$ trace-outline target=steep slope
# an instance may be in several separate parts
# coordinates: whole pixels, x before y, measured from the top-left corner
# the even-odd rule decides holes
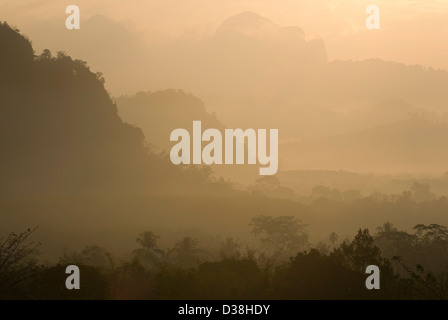
[[[104,88],[104,80],[101,75],[92,73],[84,62],[72,59],[63,53],[54,58],[48,50],[35,57],[30,42],[3,22],[0,26],[0,82],[0,149],[2,153],[0,160],[0,192],[3,196],[12,195],[48,194],[164,192],[199,192],[213,189],[206,173],[195,169],[188,172],[172,165],[169,160],[149,153],[145,145],[144,136],[141,130],[122,121],[118,115],[116,106]]]

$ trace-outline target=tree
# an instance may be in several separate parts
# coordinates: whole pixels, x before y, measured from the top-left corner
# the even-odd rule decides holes
[[[384,260],[381,256],[381,252],[379,248],[375,245],[373,237],[370,234],[368,229],[359,229],[357,234],[351,243],[347,243],[343,242],[340,247],[341,252],[345,258],[348,265],[354,270],[360,272],[364,272],[366,267],[369,265],[376,265],[381,268],[384,263]]]
[[[286,187],[281,185],[280,181],[277,177],[273,176],[264,176],[255,180],[255,184],[248,187],[248,191],[255,195],[262,195],[268,197],[284,199],[292,199],[295,195],[293,189]]]
[[[358,299],[364,294],[370,293],[364,288],[364,275],[353,271],[344,263],[343,258],[339,255],[332,255],[328,256],[321,253],[317,249],[312,249],[308,252],[300,252],[286,264],[282,268],[278,268],[275,274],[272,282],[273,290],[273,298],[278,299]]]
[[[241,244],[237,242],[232,238],[231,237],[227,237],[226,239],[221,245],[220,255],[222,259],[239,259],[241,256]]]
[[[143,247],[137,249],[133,251],[135,257],[141,261],[142,265],[149,269],[156,268],[161,266],[165,260],[165,252],[158,248],[157,241],[160,237],[156,235],[151,231],[147,231],[140,234],[140,236],[135,240]]]
[[[424,266],[432,271],[438,271],[443,270],[446,266],[448,262],[448,227],[437,224],[423,225],[425,224],[418,224],[412,229],[416,230],[415,235],[417,238],[416,240],[418,248],[425,253],[428,258]]]
[[[113,268],[114,266],[114,262],[112,258],[112,255],[104,248],[97,245],[91,245],[93,246],[88,246],[83,250],[81,254],[85,257],[86,263],[88,265],[100,268],[110,267]]]
[[[185,237],[180,240],[176,242],[174,246],[169,253],[172,258],[173,262],[177,265],[181,267],[188,268],[192,268],[198,266],[200,261],[198,256],[202,251],[198,246],[198,240],[190,237]]]
[[[335,232],[332,232],[329,237],[329,239],[332,245],[334,246],[337,241],[338,241],[339,237]]]
[[[397,232],[397,230],[392,223],[388,222],[387,222],[383,224],[383,226],[377,228],[378,234],[390,234],[394,232]]]
[[[342,258],[343,263],[359,277],[356,283],[360,291],[361,295],[367,291],[371,292],[367,296],[382,298],[393,296],[398,294],[399,288],[396,275],[394,273],[389,261],[381,255],[381,251],[375,244],[374,239],[370,234],[368,229],[359,229],[353,240],[349,243],[343,242],[338,249],[335,249],[331,256]],[[366,290],[363,281],[358,281],[362,278],[365,282],[366,277],[365,272],[368,265],[375,265],[380,269],[381,275],[381,290]]]
[[[436,195],[430,191],[430,185],[426,184],[419,183],[415,182],[411,188],[412,196],[413,194],[413,199],[417,202],[426,202],[434,200],[436,197]]]
[[[156,235],[151,231],[147,231],[142,233],[141,233],[139,237],[136,240],[136,242],[140,244],[144,249],[153,249],[157,248],[157,241],[160,237]]]
[[[254,260],[245,258],[241,259],[225,259],[220,261],[210,262],[205,262],[200,265],[197,271],[195,285],[197,299],[257,299],[262,298],[265,291],[268,286],[267,276],[262,271]]]
[[[448,241],[448,228],[445,226],[440,225],[436,224],[431,224],[427,226],[423,224],[418,224],[412,229],[416,230],[415,234],[419,239],[420,241],[427,242],[434,242],[443,243],[441,242],[447,243]]]
[[[37,259],[33,256],[37,253],[37,249],[40,245],[40,243],[36,244],[27,240],[36,229],[27,229],[27,230],[18,234],[14,233],[9,234],[6,238],[0,238],[0,296],[24,281],[38,274],[43,269],[38,264]]]
[[[300,249],[305,247],[308,243],[308,236],[304,229],[305,225],[300,223],[300,220],[292,216],[281,216],[276,218],[269,216],[261,215],[253,218],[251,224],[248,225],[252,227],[252,232],[257,236],[261,237],[261,244],[273,252],[274,259],[284,253],[291,252],[296,252]]]
[[[322,198],[331,200],[336,201],[340,201],[343,199],[342,194],[338,189],[334,188],[327,187],[327,186],[320,185],[313,188],[311,194],[311,198],[317,200],[322,199]]]
[[[98,268],[109,268],[113,269],[115,265],[111,254],[104,248],[97,245],[93,245],[89,246],[86,246],[81,252],[73,250],[64,250],[63,254],[59,258],[59,264],[66,265],[74,264],[75,265],[83,265],[90,266]]]
[[[377,228],[377,233],[374,238],[375,240],[375,244],[380,248],[382,253],[386,258],[390,259],[396,256],[404,256],[406,262],[410,262],[409,258],[417,258],[417,260],[421,259],[415,255],[415,246],[417,242],[417,236],[409,234],[406,232],[397,230],[392,223],[386,222],[382,226]]]

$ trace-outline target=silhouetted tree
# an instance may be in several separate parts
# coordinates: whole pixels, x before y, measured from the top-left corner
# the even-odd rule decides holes
[[[18,234],[13,232],[4,238],[0,238],[0,297],[1,297],[11,291],[22,282],[38,274],[42,269],[34,255],[35,255],[40,244],[41,243],[36,244],[27,240],[36,229],[27,229],[27,230]]]
[[[366,267],[369,265],[376,265],[381,268],[385,263],[384,257],[382,258],[380,249],[375,245],[373,237],[370,234],[368,229],[359,229],[355,237],[351,243],[347,243],[343,242],[340,247],[340,251],[345,258],[347,264],[353,269],[359,272],[365,272]]]
[[[242,256],[241,249],[241,244],[237,242],[232,238],[228,237],[221,245],[220,256],[223,259],[238,259]]]
[[[147,231],[143,233],[136,239],[137,243],[141,244],[141,246],[145,249],[153,249],[157,248],[157,241],[160,237],[156,235],[152,232],[151,231]]]
[[[261,215],[253,218],[250,224],[253,233],[261,238],[261,242],[265,249],[271,250],[275,258],[283,254],[293,252],[305,247],[308,243],[308,236],[304,229],[305,225],[300,223],[298,219],[292,216],[282,216],[274,218],[274,217]]]
[[[190,237],[185,237],[180,240],[176,242],[173,248],[169,250],[169,254],[173,262],[178,266],[185,268],[192,268],[198,266],[200,261],[199,255],[202,251],[198,246],[198,240]]]
[[[329,237],[329,239],[332,245],[334,246],[337,241],[338,241],[339,237],[335,232],[332,232]]]
[[[416,202],[426,202],[434,200],[436,197],[436,195],[430,191],[430,185],[426,184],[418,183],[417,182],[412,185],[411,190],[413,198]]]
[[[159,267],[164,263],[165,259],[165,252],[157,247],[157,241],[160,237],[156,235],[151,231],[146,231],[141,234],[135,241],[143,247],[133,251],[134,255],[139,259],[140,259],[142,264],[147,268],[151,269]]]

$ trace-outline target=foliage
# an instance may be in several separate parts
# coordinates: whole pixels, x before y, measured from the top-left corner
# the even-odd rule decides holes
[[[298,219],[292,216],[281,216],[276,218],[269,216],[261,215],[253,218],[251,223],[253,235],[260,237],[261,243],[267,250],[271,250],[275,258],[285,253],[289,253],[304,248],[308,243],[308,235],[304,231],[305,225],[300,223]]]
[[[37,275],[42,269],[35,257],[35,255],[40,244],[29,242],[29,238],[36,229],[27,229],[27,230],[18,234],[14,233],[9,234],[6,238],[0,238],[0,297],[12,288],[16,287],[21,283],[30,278]]]

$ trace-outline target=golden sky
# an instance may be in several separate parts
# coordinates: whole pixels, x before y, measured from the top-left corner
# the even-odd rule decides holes
[[[246,11],[254,11],[282,26],[294,25],[303,28],[307,37],[321,36],[325,42],[329,60],[378,58],[412,64],[420,64],[437,68],[448,68],[448,0],[442,0],[335,0],[331,1],[317,0],[261,0],[257,1],[213,0],[84,0],[72,1],[50,0],[0,0],[1,21],[5,19],[26,33],[32,33],[33,26],[44,21],[60,21],[60,27],[64,28],[66,5],[77,4],[81,9],[81,21],[97,14],[102,14],[123,24],[142,35],[149,42],[153,40],[168,37],[200,37],[211,33],[228,17]],[[366,17],[365,8],[371,4],[378,5],[381,11],[381,29],[377,31],[368,31],[364,25]]]

